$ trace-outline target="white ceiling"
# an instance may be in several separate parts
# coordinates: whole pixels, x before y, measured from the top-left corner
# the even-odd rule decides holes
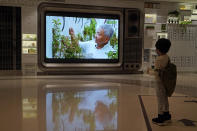
[[[166,2],[172,2],[185,3],[197,3],[197,0],[144,0],[148,2],[154,1],[157,2],[163,2],[161,1]]]
[[[30,3],[28,4],[32,3],[43,2],[43,1],[50,2],[60,2],[73,1],[71,0],[0,0],[0,3]],[[152,2],[171,2],[186,3],[196,3],[197,5],[197,0],[122,0],[125,1],[137,1]],[[110,0],[112,1],[114,0]]]

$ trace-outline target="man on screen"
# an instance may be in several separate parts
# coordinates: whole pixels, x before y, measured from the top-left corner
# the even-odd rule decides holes
[[[82,49],[82,54],[85,58],[106,59],[108,58],[108,54],[106,54],[110,51],[116,51],[110,46],[109,41],[112,36],[114,32],[114,30],[111,25],[106,24],[102,24],[104,25],[101,25],[97,28],[95,38],[95,42],[94,40],[82,42],[83,41],[79,41],[79,45]],[[76,38],[75,37],[75,36],[73,28],[71,28],[69,29],[69,33],[71,36],[71,40]]]

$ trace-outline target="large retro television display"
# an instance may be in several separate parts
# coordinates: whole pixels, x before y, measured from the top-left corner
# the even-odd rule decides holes
[[[45,39],[46,37],[45,46],[45,62],[55,62],[60,61],[65,62],[82,63],[80,62],[89,63],[108,62],[117,63],[119,59],[118,51],[119,49],[119,16],[115,15],[103,15],[83,13],[53,12],[46,12],[45,19],[46,26],[45,33]],[[102,35],[103,27],[106,32],[107,37],[111,37],[106,40],[108,42],[102,48],[98,49],[99,45],[103,45],[103,40],[105,36],[105,32]]]
[[[105,7],[97,6],[73,5],[61,4],[41,3],[38,8],[38,59],[39,67],[45,71],[99,71],[119,71],[123,70],[123,46],[124,36],[125,10],[122,8]]]

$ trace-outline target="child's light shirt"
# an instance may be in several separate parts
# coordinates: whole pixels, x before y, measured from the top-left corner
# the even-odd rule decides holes
[[[165,55],[163,55],[157,56],[156,60],[155,61],[155,70],[161,69],[165,68],[168,63],[169,57],[166,53]],[[156,80],[157,80],[161,79],[159,78],[159,74],[156,70],[155,73]]]

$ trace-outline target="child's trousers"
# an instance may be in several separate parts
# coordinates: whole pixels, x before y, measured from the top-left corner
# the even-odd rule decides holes
[[[157,83],[156,87],[156,91],[158,106],[158,114],[163,114],[164,112],[168,112],[169,111],[169,107],[168,96],[166,94],[166,90],[161,81],[162,80],[157,80],[156,85]]]

